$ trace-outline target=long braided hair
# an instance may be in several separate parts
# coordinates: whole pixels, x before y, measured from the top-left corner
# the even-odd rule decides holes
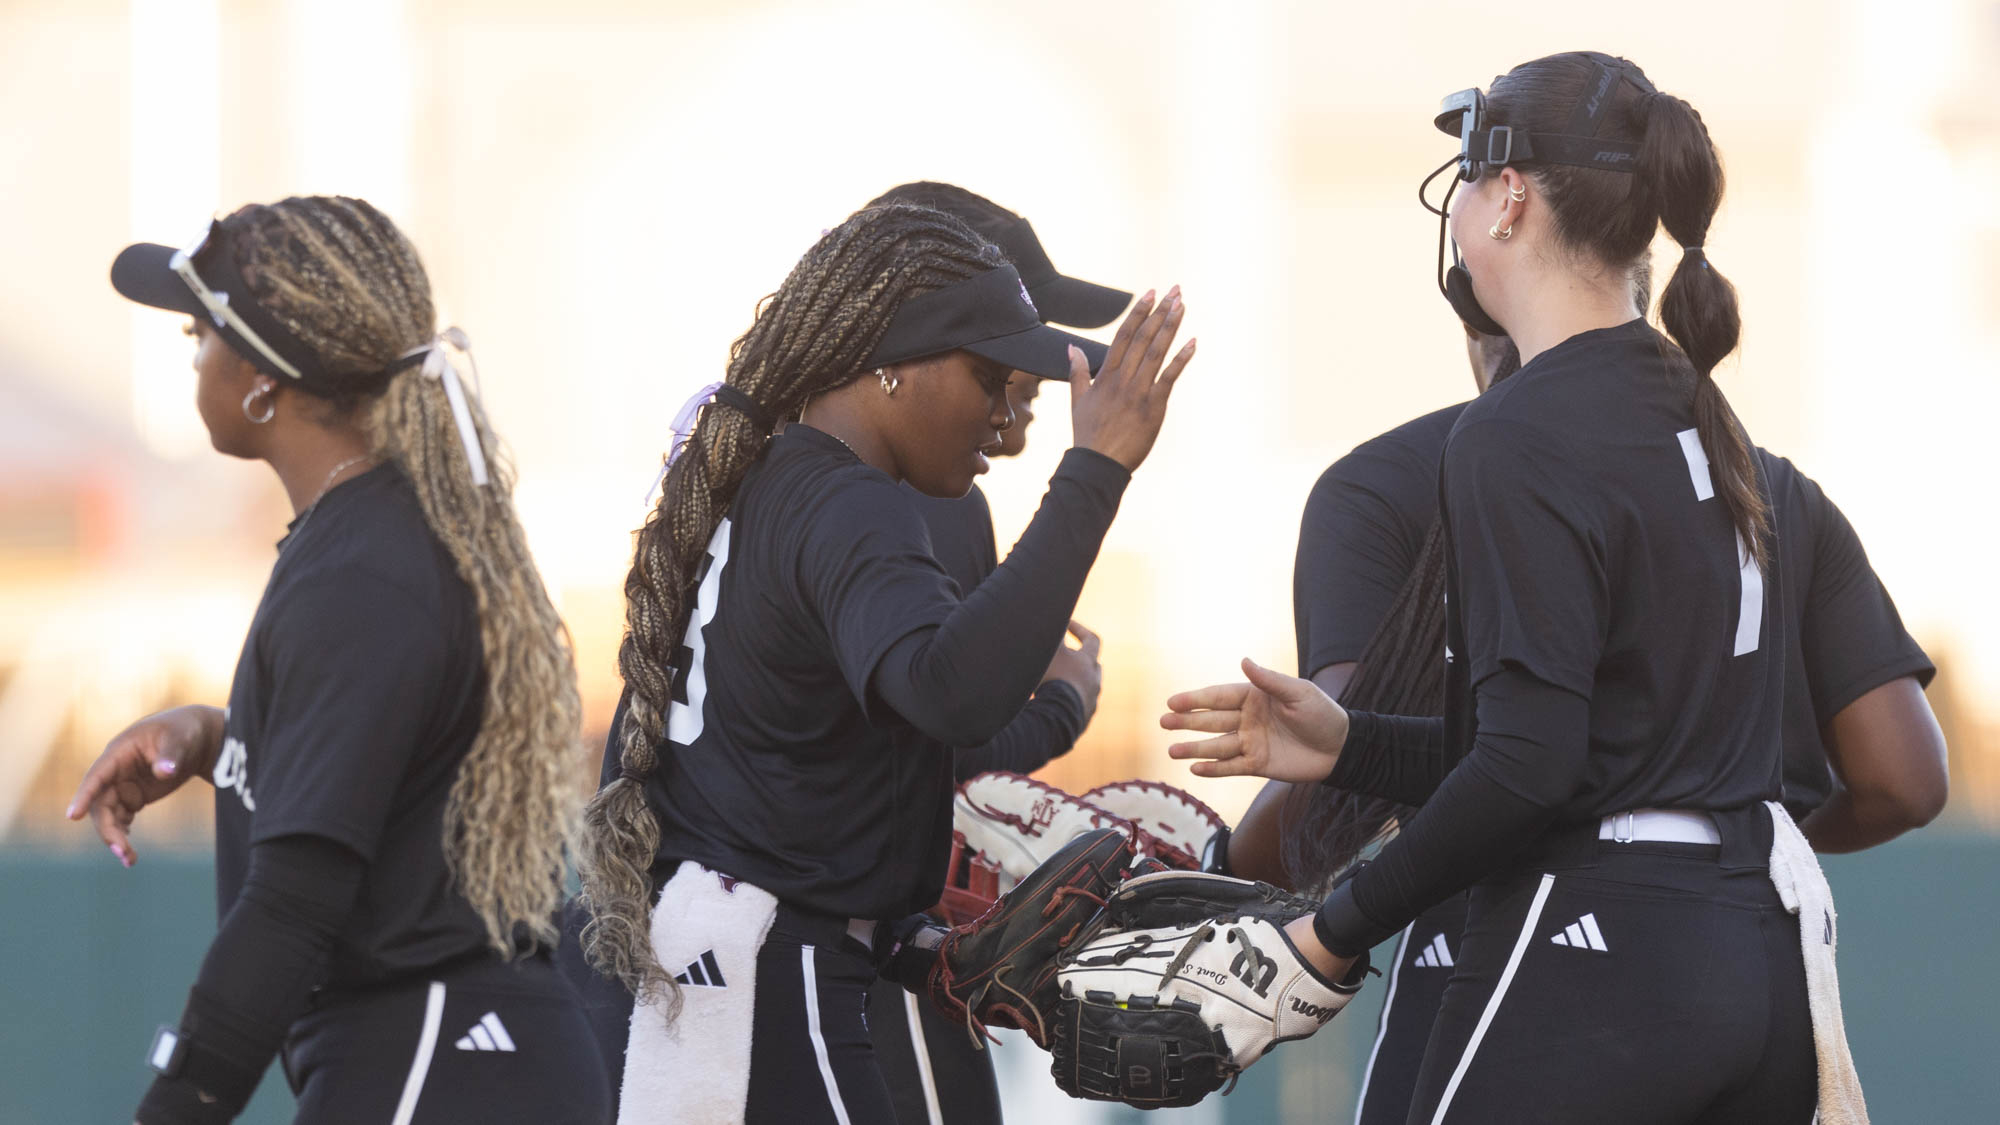
[[[627,632],[618,654],[627,690],[627,711],[618,732],[619,776],[601,789],[585,810],[580,866],[591,919],[583,933],[584,950],[594,966],[646,998],[666,991],[669,1018],[678,1011],[679,993],[652,950],[648,912],[651,896],[649,871],[661,837],[642,779],[654,773],[672,703],[673,655],[689,625],[698,565],[748,470],[771,435],[742,411],[719,402],[702,409],[681,455],[668,470],[659,502],[637,534],[632,568],[626,580]],[[1004,266],[1000,252],[957,219],[929,208],[899,205],[861,210],[820,238],[777,289],[760,302],[753,324],[732,346],[724,382],[752,400],[767,418],[789,418],[810,398],[860,378],[864,364],[904,299]]]
[[[524,937],[536,944],[555,943],[566,847],[573,838],[579,796],[572,781],[582,714],[568,634],[540,579],[511,499],[514,475],[471,387],[464,390],[489,470],[489,484],[476,485],[442,383],[411,368],[383,377],[402,355],[433,340],[436,314],[428,277],[415,248],[394,223],[366,201],[342,197],[293,197],[271,205],[251,205],[230,216],[231,246],[256,302],[314,354],[331,384],[299,388],[318,397],[330,418],[360,416],[376,457],[395,462],[412,485],[426,521],[476,598],[485,686],[481,724],[454,780],[445,812],[443,849],[457,885],[482,919],[492,948],[511,957]]]
[[[1434,520],[1423,542],[1416,564],[1361,654],[1354,674],[1341,693],[1340,702],[1346,708],[1396,715],[1433,716],[1443,715],[1445,674],[1445,551],[1442,521]],[[1282,865],[1295,887],[1325,893],[1350,865],[1390,839],[1415,809],[1384,798],[1324,785],[1293,785],[1279,811],[1279,833]]]

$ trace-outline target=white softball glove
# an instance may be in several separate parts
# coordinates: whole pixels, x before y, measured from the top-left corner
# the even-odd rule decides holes
[[[1347,1005],[1360,988],[1369,966],[1364,955],[1340,982],[1329,981],[1305,961],[1279,924],[1262,917],[1224,915],[1189,924],[1138,930],[1107,930],[1059,955],[1058,982],[1063,994],[1052,1048],[1057,1083],[1072,1094],[1152,1106],[1192,1104],[1265,1055],[1277,1044],[1310,1036]]]
[[[1116,828],[1136,838],[1132,824],[1124,819],[1033,778],[1004,770],[978,774],[960,785],[954,801],[954,830],[964,835],[967,845],[999,865],[1001,872],[999,891],[1004,893],[1076,837],[1099,828]]]
[[[1226,821],[1202,801],[1181,789],[1156,781],[1133,779],[1106,784],[1084,793],[1080,799],[1136,824],[1148,836],[1141,843],[1141,851],[1178,867],[1216,871],[1230,831]],[[1178,856],[1164,854],[1170,849]]]

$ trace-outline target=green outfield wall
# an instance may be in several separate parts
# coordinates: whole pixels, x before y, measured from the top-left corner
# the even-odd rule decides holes
[[[147,1078],[140,1059],[155,1026],[175,1019],[214,924],[212,873],[206,858],[149,853],[129,872],[98,853],[53,855],[15,850],[0,858],[0,980],[0,1125],[70,1125],[127,1121]],[[1929,833],[1869,853],[1826,860],[1842,915],[1841,973],[1851,1043],[1876,1122],[1992,1122],[2000,1098],[2000,839]],[[1231,1097],[1188,1111],[1074,1111],[1074,1121],[1161,1123],[1348,1122],[1383,989],[1378,981],[1315,1039],[1286,1046],[1247,1074]],[[274,1066],[243,1122],[265,1125],[289,1121],[291,1098]],[[1033,1067],[1017,1064],[1007,1071],[1015,1084],[1043,1081]],[[1063,1120],[1045,1108],[1027,1117],[1042,1125]],[[1047,1108],[1044,1089],[1018,1095]]]

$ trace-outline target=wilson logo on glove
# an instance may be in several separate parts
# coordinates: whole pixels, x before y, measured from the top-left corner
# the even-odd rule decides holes
[[[1322,1025],[1331,1019],[1338,1011],[1338,1007],[1324,1007],[1310,1003],[1296,996],[1291,999],[1291,1007],[1293,1011],[1314,1019]]]
[[[1091,925],[1059,955],[1062,999],[1053,1023],[1052,1072],[1059,1087],[1076,1097],[1121,1101],[1144,1109],[1191,1105],[1232,1083],[1238,1074],[1278,1044],[1314,1034],[1352,999],[1369,969],[1363,956],[1340,982],[1328,980],[1303,959],[1282,927],[1311,913],[1318,904],[1264,884],[1204,873],[1164,872],[1126,879]]]
[[[1269,989],[1278,972],[1277,962],[1257,949],[1240,927],[1233,927],[1229,933],[1229,940],[1241,944],[1244,948],[1232,962],[1230,971],[1245,984],[1250,986],[1261,999],[1267,997]]]

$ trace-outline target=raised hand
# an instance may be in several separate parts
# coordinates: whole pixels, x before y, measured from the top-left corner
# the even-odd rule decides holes
[[[1254,775],[1281,781],[1311,783],[1323,780],[1331,771],[1348,734],[1348,716],[1342,708],[1310,681],[1277,673],[1245,658],[1241,665],[1250,682],[1215,686],[1176,694],[1167,701],[1170,712],[1161,718],[1162,728],[1210,733],[1219,737],[1173,745],[1168,753],[1176,759],[1197,759],[1189,769],[1199,777]]]
[[[126,868],[136,863],[136,855],[127,832],[140,809],[178,789],[191,776],[209,777],[220,749],[224,715],[218,708],[186,705],[140,719],[111,740],[96,762],[88,769],[66,810],[67,819],[78,820],[88,814],[102,840]]]
[[[1196,350],[1193,339],[1167,362],[1167,354],[1180,325],[1184,310],[1178,285],[1157,306],[1151,291],[1138,300],[1115,336],[1102,367],[1093,381],[1081,350],[1070,349],[1072,429],[1075,445],[1107,455],[1130,471],[1136,470],[1150,451],[1158,435],[1174,385]]]

